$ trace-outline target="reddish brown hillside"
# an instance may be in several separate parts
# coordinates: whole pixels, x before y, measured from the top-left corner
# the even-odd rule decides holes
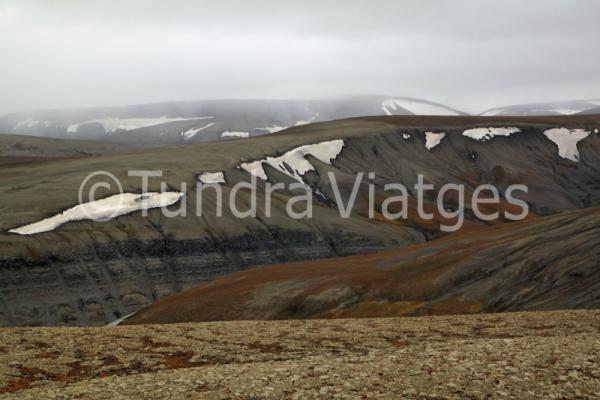
[[[533,221],[506,225],[449,236],[435,241],[380,253],[325,260],[273,265],[235,273],[196,288],[165,298],[135,314],[127,323],[136,324],[223,320],[391,316],[466,313],[517,310],[600,307],[598,261],[600,257],[600,209],[595,208],[542,218]]]

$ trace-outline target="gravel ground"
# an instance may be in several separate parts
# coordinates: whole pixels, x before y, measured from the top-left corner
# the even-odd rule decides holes
[[[88,328],[0,328],[0,399],[330,399],[493,399],[502,398],[525,399],[600,399],[600,311],[563,311],[410,318],[282,321],[254,321]]]

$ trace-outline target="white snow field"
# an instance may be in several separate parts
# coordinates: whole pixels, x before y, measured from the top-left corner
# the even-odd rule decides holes
[[[426,146],[427,150],[430,150],[440,144],[441,140],[446,136],[446,132],[438,132],[440,133],[432,132],[427,132],[425,133],[426,137]]]
[[[174,122],[208,119],[213,118],[212,116],[185,118],[171,118],[163,116],[164,117],[144,118],[105,118],[89,120],[76,124],[69,125],[67,131],[71,133],[77,132],[80,126],[95,123],[102,125],[106,132],[114,132],[118,130],[132,130],[157,125]]]
[[[247,138],[250,136],[249,132],[245,132],[231,131],[227,130],[221,133],[221,137],[230,137]]]
[[[136,313],[134,312],[135,313],[131,313],[113,321],[105,325],[107,327],[111,327],[118,326],[123,322]]]
[[[300,126],[304,125],[309,124],[315,121],[318,116],[320,115],[319,113],[315,113],[309,120],[300,120],[295,123],[294,126]]]
[[[574,109],[561,109],[549,108],[537,109],[528,109],[527,112],[529,113],[543,115],[545,114],[550,115],[558,114],[563,115],[573,115],[587,110],[586,108]],[[516,112],[516,114],[506,110],[506,109],[499,108],[495,109],[488,110],[480,114],[482,116],[514,115],[519,115],[519,112]]]
[[[197,133],[214,125],[215,123],[213,122],[199,128],[193,128],[181,133],[185,141],[189,140],[194,137]]]
[[[557,145],[559,150],[559,156],[563,158],[568,159],[574,162],[579,162],[579,152],[577,147],[577,143],[590,135],[590,132],[583,129],[574,129],[570,130],[566,128],[553,128],[544,132],[545,136],[547,137]]]
[[[28,128],[36,126],[43,123],[41,121],[35,120],[31,118],[27,118],[25,119],[20,121],[15,125],[13,129],[16,130],[23,127]]]
[[[419,101],[407,99],[389,99],[382,102],[382,109],[385,115],[394,115],[393,111],[397,111],[399,107],[405,109],[415,115],[460,115],[455,111],[442,106]]]
[[[304,145],[291,150],[278,157],[270,157],[268,156],[264,159],[254,161],[240,164],[238,167],[263,180],[267,180],[267,176],[263,167],[263,163],[270,165],[283,173],[302,183],[302,176],[309,171],[315,170],[315,167],[306,159],[306,155],[310,155],[322,162],[331,165],[331,161],[337,157],[343,148],[344,144],[344,140],[338,139],[308,145]]]
[[[477,128],[469,129],[463,132],[463,136],[464,136],[480,141],[484,142],[490,140],[496,136],[510,136],[511,134],[520,132],[520,128],[510,127],[489,127],[487,128]]]
[[[265,130],[269,132],[270,133],[275,133],[283,130],[289,128],[286,126],[281,126],[274,124],[273,125],[266,127],[257,128],[255,129]]]
[[[169,206],[179,201],[184,194],[179,192],[164,192],[164,193],[152,192],[143,194],[126,193],[111,196],[103,199],[80,204],[52,217],[25,226],[10,230],[9,232],[24,235],[29,235],[51,231],[68,222],[84,220],[105,220],[110,219],[139,210]]]
[[[225,183],[224,173],[222,172],[205,172],[201,174],[200,173],[199,180],[203,183],[207,184],[216,183]]]

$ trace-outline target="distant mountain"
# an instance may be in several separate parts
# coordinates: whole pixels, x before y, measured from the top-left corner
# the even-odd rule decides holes
[[[588,115],[592,115],[592,114],[596,115],[600,115],[600,106],[590,109],[588,109],[580,113],[581,114]],[[600,104],[600,101],[597,103]]]
[[[356,97],[322,100],[214,100],[162,103],[130,106],[71,110],[48,110],[10,114],[0,119],[0,131],[11,133],[49,137],[91,140],[147,146],[204,142],[256,136],[277,132],[286,128],[316,122],[362,116],[385,115],[459,115],[463,113],[440,104],[414,98],[377,96],[361,96]]]
[[[580,101],[569,101],[559,102],[537,103],[516,105],[494,108],[481,113],[482,116],[526,116],[571,115],[582,113],[585,114],[590,114],[589,110],[596,108],[596,113],[600,113],[600,100],[584,100]]]

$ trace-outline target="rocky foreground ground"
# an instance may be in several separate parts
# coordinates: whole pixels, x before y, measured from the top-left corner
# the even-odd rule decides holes
[[[249,322],[227,322],[87,328],[6,328],[0,330],[0,399],[304,399],[367,398],[390,399],[491,399],[501,398],[580,399],[600,398],[600,311],[559,311],[437,317]]]

